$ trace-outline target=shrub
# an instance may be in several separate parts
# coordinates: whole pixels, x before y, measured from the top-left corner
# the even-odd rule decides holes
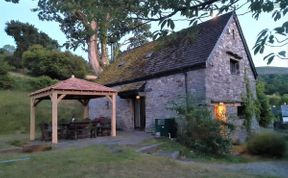
[[[82,78],[86,75],[87,71],[87,65],[84,59],[69,52],[63,52],[55,50],[49,50],[42,47],[38,45],[35,45],[31,47],[30,46],[29,50],[23,53],[24,66],[29,69],[31,74],[35,76],[40,76],[45,75],[50,77],[54,79],[59,79],[61,80],[69,78],[72,74],[77,77]]]
[[[51,85],[56,83],[57,81],[58,80],[54,80],[47,76],[40,76],[42,77],[38,77],[32,80],[29,81],[31,82],[29,82],[31,86],[31,87],[33,90],[37,90]]]
[[[227,135],[229,128],[224,124],[219,122],[212,118],[212,116],[207,107],[199,106],[193,104],[189,106],[186,111],[186,107],[180,107],[176,108],[178,115],[178,120],[184,119],[184,124],[177,124],[181,126],[180,127],[184,125],[184,127],[177,129],[181,131],[178,134],[178,141],[182,144],[197,151],[210,154],[222,155],[229,152],[231,147],[231,139]]]
[[[263,81],[257,81],[256,89],[257,93],[257,99],[258,97],[257,103],[259,107],[259,112],[257,117],[259,120],[259,122],[260,126],[264,127],[268,127],[272,122],[272,121],[276,119],[274,118],[271,110],[271,106],[270,106],[268,98],[265,93],[265,85]]]
[[[6,75],[8,72],[10,68],[10,67],[7,62],[1,61],[0,64],[0,75]]]
[[[13,80],[6,74],[7,75],[0,75],[0,89],[8,89],[12,88],[13,84]]]
[[[286,149],[286,146],[285,139],[279,135],[270,133],[261,133],[263,134],[258,134],[253,136],[248,140],[247,147],[248,151],[252,154],[256,155],[260,155],[270,157],[283,157],[285,153]]]

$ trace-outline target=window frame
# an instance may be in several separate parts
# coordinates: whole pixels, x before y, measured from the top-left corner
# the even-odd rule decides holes
[[[230,58],[229,62],[230,66],[230,74],[233,75],[240,75],[240,61],[234,58]]]

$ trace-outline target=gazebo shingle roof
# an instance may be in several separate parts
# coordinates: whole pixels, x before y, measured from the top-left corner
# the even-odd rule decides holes
[[[62,81],[50,86],[36,91],[30,94],[30,96],[32,96],[41,93],[53,90],[68,91],[96,91],[103,92],[116,93],[117,91],[113,89],[100,84],[94,82],[90,82],[85,80],[76,78],[72,76],[72,77],[66,80]]]

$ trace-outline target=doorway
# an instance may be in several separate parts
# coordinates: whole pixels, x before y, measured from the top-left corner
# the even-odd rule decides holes
[[[145,128],[146,123],[145,114],[145,98],[143,97],[138,98],[140,99],[135,99],[134,102],[134,128],[140,130],[144,130]]]

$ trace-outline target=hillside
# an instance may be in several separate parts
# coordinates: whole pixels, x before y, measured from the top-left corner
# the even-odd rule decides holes
[[[46,79],[40,78],[36,78],[21,74],[15,73],[10,72],[9,75],[13,82],[13,87],[8,90],[0,90],[0,124],[1,128],[0,131],[0,135],[5,134],[18,132],[23,133],[28,133],[29,129],[30,115],[30,102],[29,93],[37,88],[42,87],[46,84]],[[59,114],[58,116],[59,120],[70,120],[73,114],[77,118],[82,118],[82,105],[77,101],[61,101],[59,107]],[[36,107],[36,127],[38,130],[38,124],[42,121],[51,122],[51,101],[43,101]]]
[[[257,73],[260,75],[277,74],[288,74],[288,68],[286,67],[256,67]]]

